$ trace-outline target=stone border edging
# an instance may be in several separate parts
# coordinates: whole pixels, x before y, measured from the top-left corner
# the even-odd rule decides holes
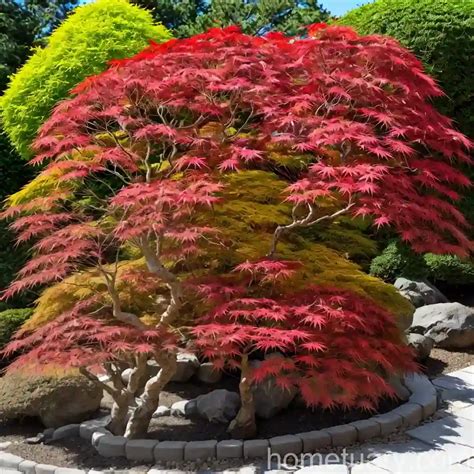
[[[148,463],[176,461],[193,461],[211,458],[221,459],[228,458],[246,459],[267,456],[269,450],[282,456],[289,454],[313,453],[320,448],[348,446],[358,441],[363,442],[378,436],[387,436],[399,428],[414,426],[434,414],[437,408],[437,393],[435,387],[425,375],[411,374],[405,377],[404,382],[411,394],[407,402],[391,411],[371,418],[316,431],[273,437],[268,439],[207,441],[161,441],[146,439],[128,440],[124,437],[111,435],[104,427],[105,419],[87,421],[81,424],[67,425],[54,430],[51,440],[57,440],[65,437],[76,436],[89,440],[103,457],[125,457],[129,460]],[[26,460],[13,454],[0,452],[0,467],[26,474],[86,474],[84,470],[57,467]],[[94,474],[99,471],[91,470],[88,474]]]

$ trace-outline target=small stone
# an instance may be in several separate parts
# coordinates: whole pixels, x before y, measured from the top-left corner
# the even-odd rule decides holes
[[[153,415],[153,418],[163,417],[164,416],[168,416],[171,414],[171,410],[169,407],[165,406],[159,406]]]
[[[201,417],[213,423],[227,423],[233,419],[237,414],[240,407],[240,397],[238,393],[229,391],[224,389],[219,389],[210,392],[204,395],[200,395],[196,400],[197,408],[197,414]]]
[[[4,450],[8,448],[12,443],[13,442],[7,441],[5,442],[0,443],[0,450]]]
[[[196,372],[200,364],[198,359],[194,354],[186,353],[180,353],[177,357],[177,367],[176,371],[171,380],[173,382],[187,382]]]
[[[55,431],[55,428],[48,428],[43,431],[43,435],[46,441],[52,438]]]
[[[56,429],[53,433],[51,439],[54,441],[66,438],[74,437],[78,437],[80,432],[80,425],[78,424],[69,424]]]
[[[188,417],[192,416],[196,414],[196,400],[182,400],[174,403],[171,407],[170,412],[172,416],[184,417]]]
[[[44,439],[44,436],[41,434],[38,435],[33,437],[30,437],[25,439],[25,443],[28,444],[34,445],[42,443]]]
[[[222,377],[222,372],[215,369],[213,362],[207,362],[200,365],[197,372],[197,376],[198,380],[204,383],[210,384],[214,384],[220,381]]]

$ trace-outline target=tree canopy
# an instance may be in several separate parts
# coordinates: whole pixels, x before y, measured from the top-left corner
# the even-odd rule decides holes
[[[248,437],[256,433],[250,385],[271,372],[282,387],[297,386],[308,405],[372,408],[383,395],[393,395],[387,375],[414,369],[411,354],[403,342],[396,316],[368,294],[356,269],[350,282],[341,278],[325,279],[327,268],[346,261],[344,256],[311,241],[303,230],[336,223],[342,218],[365,219],[376,227],[392,227],[414,250],[466,254],[472,249],[463,215],[456,209],[457,189],[470,183],[452,162],[467,162],[470,143],[429,101],[442,93],[434,81],[424,73],[421,63],[395,41],[376,36],[360,37],[352,29],[318,24],[310,28],[306,38],[293,38],[276,32],[263,37],[245,35],[236,27],[216,29],[185,39],[156,43],[131,58],[114,61],[106,72],[88,78],[72,90],[72,96],[58,105],[35,139],[33,164],[43,165],[38,177],[13,198],[3,217],[12,219],[19,242],[34,240],[32,257],[6,292],[7,297],[35,286],[73,283],[78,291],[62,313],[36,328],[25,328],[7,348],[7,353],[21,351],[11,368],[37,368],[54,360],[65,366],[75,367],[110,393],[114,400],[110,430],[130,438],[143,436],[158,404],[160,392],[176,370],[177,353],[194,338],[199,349],[220,368],[226,364],[241,369],[241,411],[229,428],[235,436]],[[248,359],[258,351],[280,350],[286,356],[252,369]],[[89,369],[100,363],[111,376],[113,387],[102,383]],[[161,369],[156,376],[146,376],[146,361],[154,357]],[[123,383],[118,369],[127,363],[133,369],[127,386]],[[128,408],[139,394],[138,404],[127,421]]]

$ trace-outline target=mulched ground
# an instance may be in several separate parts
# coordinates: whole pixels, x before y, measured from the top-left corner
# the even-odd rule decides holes
[[[431,378],[435,378],[440,375],[456,371],[474,364],[474,349],[463,352],[448,351],[441,349],[433,349],[427,361],[425,361],[423,369],[426,374]]]
[[[6,451],[37,462],[64,467],[78,467],[84,469],[132,469],[138,473],[147,471],[150,467],[139,463],[134,463],[122,458],[101,458],[89,443],[79,439],[71,439],[48,445],[30,445],[25,443],[24,439],[35,435],[44,429],[37,420],[29,419],[19,423],[0,426],[0,443],[7,441],[13,442]],[[259,436],[266,437],[309,431],[366,418],[371,415],[358,411],[347,411],[335,410],[331,412],[319,410],[311,411],[294,403],[284,412],[268,420],[259,420]],[[226,425],[206,423],[202,421],[173,417],[164,417],[153,421],[150,430],[150,437],[171,440],[186,440],[223,439],[227,438]],[[474,350],[466,353],[451,352],[435,348],[425,366],[425,372],[432,378],[474,364]],[[237,390],[237,381],[226,377],[224,382],[210,386],[187,384],[171,384],[163,394],[160,401],[162,405],[170,406],[174,402],[184,399],[189,399],[217,388],[226,388],[230,390]],[[205,470],[209,467],[215,470],[220,470],[236,468],[242,465],[242,460],[224,460],[198,464],[190,463],[166,464],[167,468],[177,467],[185,471]],[[371,440],[371,444],[391,441],[400,442],[405,439],[404,433],[395,433],[389,437]],[[393,409],[397,404],[392,401],[384,401],[379,408],[380,414]]]

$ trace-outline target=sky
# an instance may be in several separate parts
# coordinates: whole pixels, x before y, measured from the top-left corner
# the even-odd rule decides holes
[[[320,0],[321,4],[334,15],[339,16],[356,7],[366,3],[370,3],[370,0]]]

